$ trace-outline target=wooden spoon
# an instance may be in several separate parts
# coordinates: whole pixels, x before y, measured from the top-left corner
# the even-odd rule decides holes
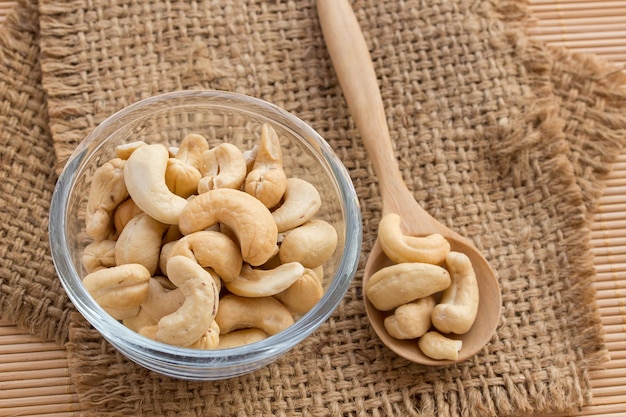
[[[501,293],[495,274],[483,255],[466,239],[448,228],[429,215],[416,201],[404,182],[392,146],[382,100],[370,54],[357,20],[347,0],[317,0],[317,9],[326,45],[352,116],[359,131],[379,181],[382,201],[382,216],[391,213],[398,213],[402,219],[401,228],[406,235],[423,236],[438,232],[450,241],[452,250],[465,253],[470,259],[477,276],[480,298],[480,302],[476,321],[468,333],[455,337],[464,341],[457,361],[432,359],[422,353],[418,347],[416,340],[399,340],[388,335],[383,324],[384,319],[389,313],[378,311],[364,296],[366,310],[372,326],[382,341],[397,354],[413,362],[430,365],[443,365],[466,360],[478,352],[490,339],[499,321],[501,305]],[[363,280],[364,289],[370,276],[381,268],[391,264],[376,240],[366,265]]]

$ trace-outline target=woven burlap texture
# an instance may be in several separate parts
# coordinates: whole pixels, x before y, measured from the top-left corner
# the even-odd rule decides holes
[[[163,377],[132,364],[103,341],[77,314],[72,316],[68,345],[72,375],[87,415],[436,415],[440,416],[511,415],[567,410],[589,401],[588,369],[601,361],[604,353],[591,282],[594,273],[588,246],[588,226],[606,170],[625,140],[624,92],[616,88],[625,82],[618,73],[588,57],[576,56],[529,41],[516,26],[497,18],[497,11],[524,16],[526,11],[513,1],[494,8],[491,3],[435,0],[392,2],[352,1],[372,52],[402,173],[417,200],[438,219],[471,238],[484,251],[499,277],[503,292],[503,315],[491,343],[473,359],[456,367],[429,368],[407,363],[382,346],[366,322],[360,291],[361,268],[339,309],[317,332],[275,363],[246,376],[213,383],[186,382]],[[19,208],[2,228],[3,270],[2,317],[15,318],[38,333],[49,334],[48,328],[68,329],[64,319],[71,311],[51,269],[45,233],[46,210],[54,181],[51,145],[55,150],[57,172],[79,140],[111,113],[139,99],[162,92],[183,89],[214,88],[244,93],[272,101],[307,121],[327,139],[348,168],[361,202],[364,231],[362,266],[375,237],[381,205],[376,180],[346,108],[323,43],[312,0],[273,3],[235,0],[216,2],[158,1],[72,1],[63,3],[44,0],[39,3],[41,34],[41,74],[37,62],[37,14],[33,4],[22,3],[18,19],[9,19],[1,42],[6,54],[22,45],[32,52],[12,57],[25,81],[2,80],[14,99],[2,108],[3,125],[24,126],[9,139],[2,136],[3,175],[12,180],[30,178],[19,155],[42,171],[37,183],[30,184],[44,202],[14,194],[1,201]],[[45,97],[37,81],[42,76],[53,142],[45,125]],[[32,277],[29,282],[10,282],[14,278]],[[23,230],[33,231],[24,245]]]
[[[56,163],[51,135],[48,125],[46,100],[41,84],[41,74],[39,62],[39,35],[36,4],[25,4],[8,14],[4,29],[0,33],[0,127],[0,318],[19,324],[31,332],[47,339],[66,340],[69,326],[67,322],[72,308],[55,275],[49,249],[47,230],[50,201],[56,178],[54,167]]]

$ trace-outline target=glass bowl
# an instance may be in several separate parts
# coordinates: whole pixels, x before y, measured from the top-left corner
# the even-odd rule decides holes
[[[66,292],[76,308],[102,336],[129,359],[153,371],[176,378],[195,380],[218,380],[249,373],[274,361],[302,341],[327,320],[342,300],[356,272],[361,247],[362,229],[357,196],[347,170],[325,140],[304,122],[281,108],[256,98],[222,91],[179,91],[144,99],[110,116],[81,142],[69,159],[61,174],[53,194],[50,213],[49,232],[52,257],[58,275]],[[203,350],[178,347],[151,340],[126,327],[103,310],[83,286],[81,280],[86,274],[81,262],[82,250],[93,240],[85,233],[85,211],[91,178],[96,168],[112,158],[118,145],[139,140],[175,146],[189,133],[203,134],[211,147],[228,141],[243,150],[258,142],[262,123],[270,123],[280,137],[286,174],[307,180],[316,186],[322,198],[322,207],[316,216],[334,225],[338,235],[337,249],[329,261],[324,264],[324,296],[318,303],[286,329],[261,341],[240,347],[218,350]]]

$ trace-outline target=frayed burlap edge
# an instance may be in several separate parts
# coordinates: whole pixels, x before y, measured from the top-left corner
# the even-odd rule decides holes
[[[580,385],[584,403],[575,405],[577,409],[592,402],[591,382],[588,371],[599,368],[610,359],[604,343],[604,331],[597,305],[596,292],[592,284],[596,274],[591,246],[591,227],[604,187],[604,181],[621,150],[626,144],[626,75],[620,68],[593,55],[576,53],[557,47],[551,47],[523,36],[513,35],[512,39],[524,53],[520,53],[528,73],[529,83],[539,98],[551,102],[562,125],[560,129],[568,145],[564,155],[572,165],[576,186],[580,191],[583,217],[579,231],[565,237],[567,255],[572,265],[567,279],[571,286],[567,294],[571,301],[564,304],[571,307],[563,314],[575,324],[571,328],[571,346],[577,353],[577,362],[580,373]]]
[[[0,32],[0,56],[4,64],[0,68],[0,89],[2,93],[2,105],[0,109],[0,120],[2,124],[1,141],[0,181],[2,185],[2,202],[0,241],[0,317],[39,337],[63,343],[67,340],[69,315],[72,308],[56,276],[50,255],[47,230],[49,205],[56,178],[53,168],[55,161],[52,137],[48,125],[46,97],[41,85],[38,15],[37,1],[21,0],[8,14]]]

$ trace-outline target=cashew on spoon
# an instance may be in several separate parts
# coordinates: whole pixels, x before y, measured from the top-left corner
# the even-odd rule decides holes
[[[424,237],[416,237],[403,234],[401,227],[401,217],[396,213],[390,213],[382,217],[379,223],[378,236],[379,244],[387,256],[395,263],[412,262],[421,262],[439,265],[445,261],[447,255],[450,251],[450,242],[439,233],[434,233]]]

